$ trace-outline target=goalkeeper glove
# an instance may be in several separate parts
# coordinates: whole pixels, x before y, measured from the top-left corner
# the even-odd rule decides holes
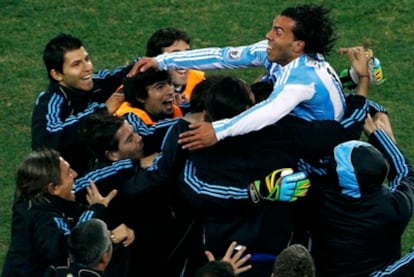
[[[281,168],[273,171],[264,178],[264,180],[258,180],[249,184],[249,194],[253,203],[258,204],[261,200],[293,202],[299,197],[305,196],[310,186],[310,182],[305,173],[303,172],[296,172],[295,174],[291,168]]]

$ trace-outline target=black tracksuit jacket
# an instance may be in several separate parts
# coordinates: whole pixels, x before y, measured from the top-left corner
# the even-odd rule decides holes
[[[75,202],[66,200],[52,195],[46,195],[44,203],[36,203],[16,197],[13,207],[11,238],[10,246],[6,256],[2,274],[3,277],[38,276],[42,276],[50,265],[66,265],[68,254],[66,238],[70,231],[78,222],[82,222],[94,217],[101,217],[106,207],[98,203],[92,206],[87,210]]]
[[[87,163],[89,159],[85,154],[86,152],[79,140],[79,130],[81,121],[87,116],[92,113],[106,111],[105,102],[109,97],[122,83],[123,77],[130,71],[131,65],[116,68],[112,71],[106,70],[101,70],[93,75],[93,81],[94,85],[91,91],[82,91],[68,88],[61,86],[56,82],[51,82],[47,90],[41,93],[36,99],[32,116],[31,132],[32,134],[32,149],[37,149],[43,147],[53,148],[59,151],[63,158],[68,161],[73,169],[82,174],[87,171]]]

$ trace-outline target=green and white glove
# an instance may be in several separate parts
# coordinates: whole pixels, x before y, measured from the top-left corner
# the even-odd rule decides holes
[[[281,168],[273,171],[264,178],[265,179],[255,181],[249,184],[249,194],[253,203],[257,204],[263,200],[274,201],[281,201],[292,202],[301,197],[305,196],[310,186],[310,181],[304,172],[293,172],[293,169],[289,168]]]

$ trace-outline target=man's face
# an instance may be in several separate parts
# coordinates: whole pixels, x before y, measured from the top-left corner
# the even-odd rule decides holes
[[[56,184],[55,191],[54,189],[55,195],[56,195],[64,199],[71,201],[75,201],[75,195],[73,191],[73,186],[75,178],[78,176],[77,172],[72,169],[67,161],[65,161],[61,156],[60,161],[60,183]]]
[[[64,55],[64,61],[63,66],[62,73],[57,72],[57,76],[56,78],[60,85],[65,87],[72,88],[85,91],[90,91],[93,87],[92,75],[93,71],[93,65],[85,48],[81,46],[81,48],[73,50],[67,51]]]
[[[151,85],[147,86],[148,97],[143,101],[144,110],[150,114],[160,119],[167,118],[171,118],[174,112],[173,106],[174,100],[174,91],[173,87],[168,80],[157,82]]]
[[[275,62],[283,66],[287,64],[291,61],[299,56],[303,53],[303,48],[298,47],[299,43],[305,43],[302,41],[295,40],[294,35],[292,31],[295,26],[295,22],[292,18],[284,16],[277,16],[273,21],[272,27],[270,31],[266,34],[266,38],[268,41],[267,57],[270,62]]]
[[[132,125],[125,120],[122,126],[118,130],[115,135],[118,140],[118,150],[116,151],[118,160],[129,159],[139,159],[143,157],[143,150],[144,144],[141,137],[138,133],[134,132]]]
[[[187,82],[188,74],[188,70],[177,70],[171,69],[173,70],[169,70],[172,82],[175,87],[179,87],[185,85]],[[190,48],[189,44],[186,42],[182,40],[177,40],[179,41],[176,41],[171,45],[162,49],[163,53],[167,53],[181,51],[189,50]]]

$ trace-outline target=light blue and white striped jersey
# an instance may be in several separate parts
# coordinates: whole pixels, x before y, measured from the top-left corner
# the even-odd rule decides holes
[[[317,54],[312,56],[304,54],[283,67],[275,63],[270,63],[267,59],[267,39],[248,46],[198,49],[171,53],[166,53],[156,57],[160,69],[165,70],[175,68],[207,70],[216,69],[231,69],[255,66],[264,66],[267,71],[266,79],[271,79],[274,83],[273,91],[267,100],[257,104],[239,115],[229,119],[225,119],[213,122],[213,126],[218,140],[228,137],[245,134],[257,130],[274,123],[284,116],[290,113],[307,120],[317,119],[322,120],[341,120],[345,109],[345,100],[339,78],[333,68],[325,60],[322,55]]]

